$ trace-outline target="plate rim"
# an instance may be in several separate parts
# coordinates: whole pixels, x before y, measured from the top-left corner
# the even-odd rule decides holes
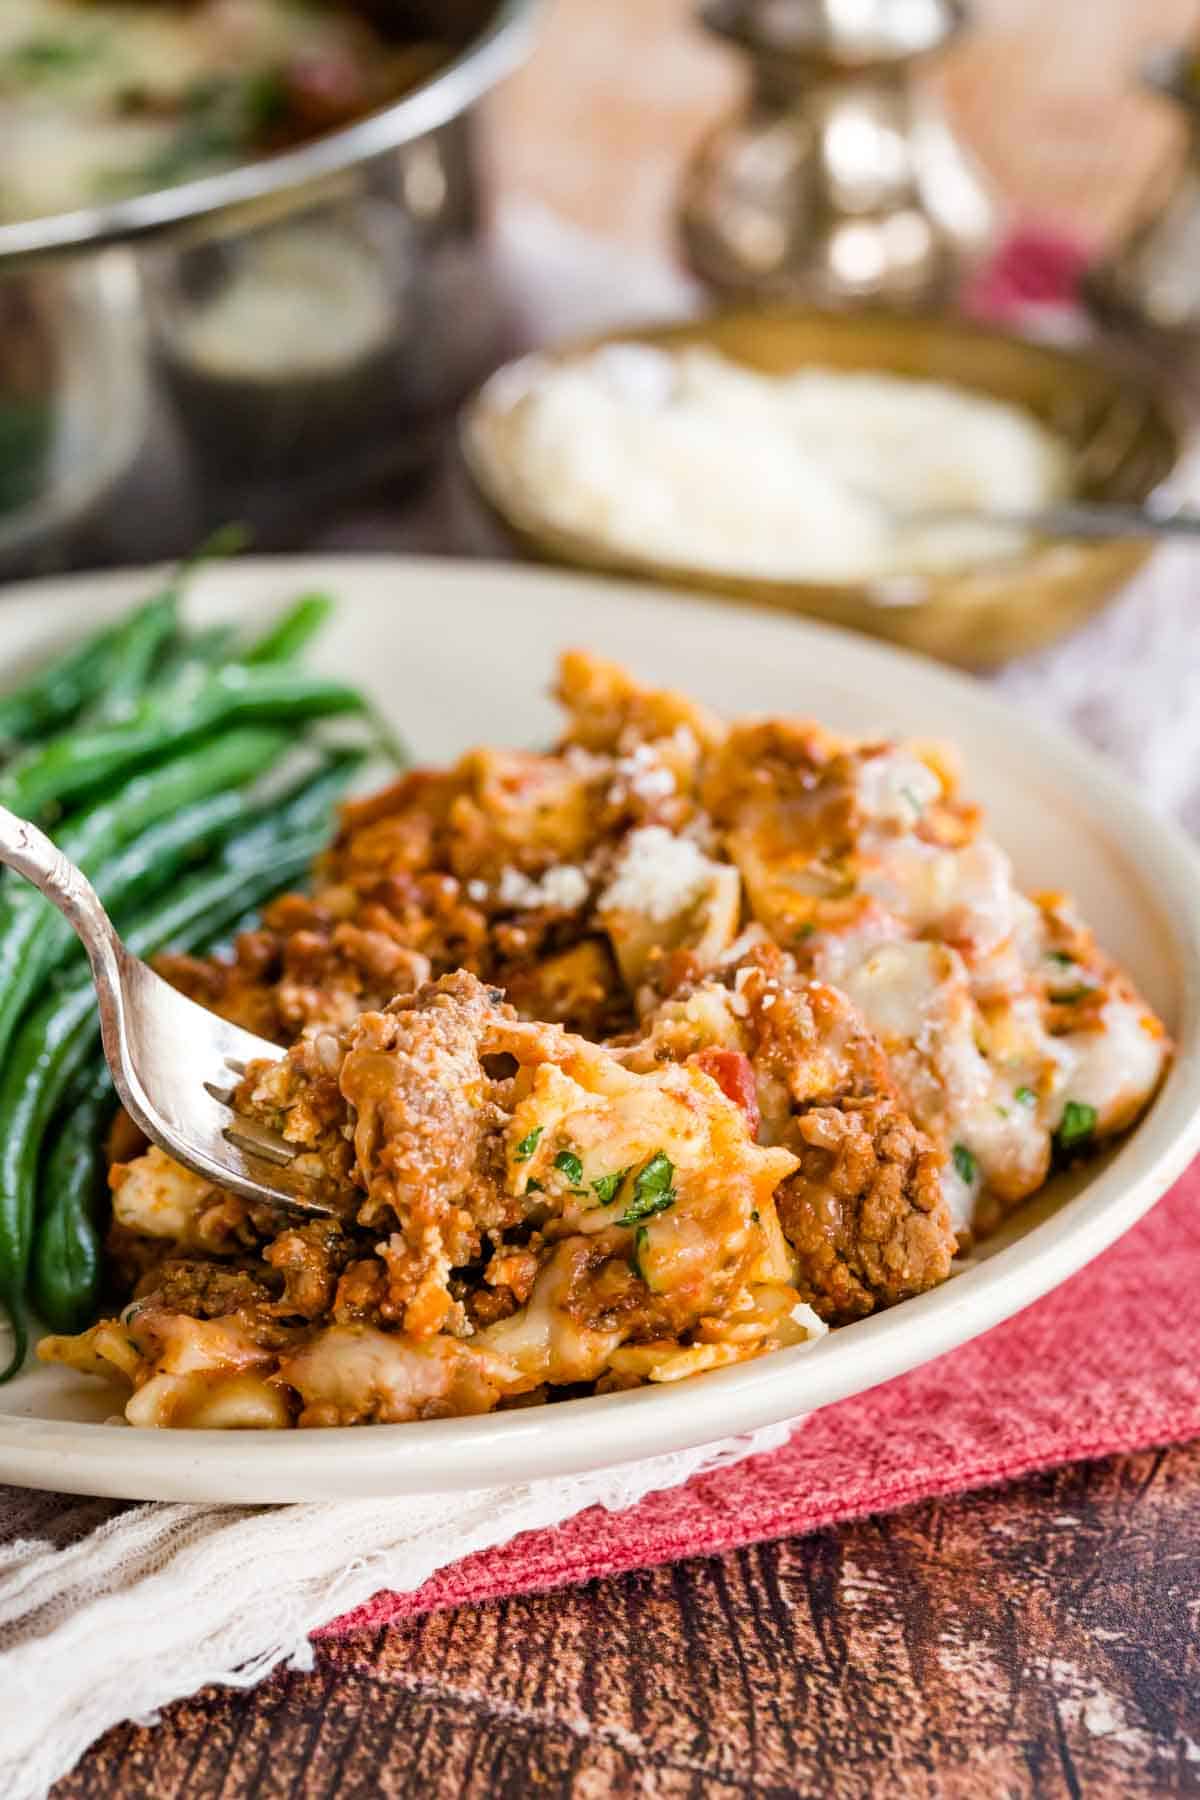
[[[497,1462],[511,1460],[520,1481],[578,1473],[716,1441],[808,1413],[897,1376],[981,1334],[1059,1285],[1122,1235],[1159,1199],[1200,1148],[1200,855],[1179,824],[1148,807],[1132,781],[1097,752],[1057,728],[1027,715],[968,676],[922,656],[819,622],[762,614],[782,637],[836,644],[867,681],[872,671],[906,667],[916,679],[965,701],[994,725],[1016,727],[1048,756],[1069,789],[1102,796],[1116,842],[1147,871],[1170,922],[1180,980],[1177,1056],[1150,1113],[1079,1192],[1017,1240],[933,1291],[839,1330],[820,1342],[719,1370],[671,1388],[647,1388],[474,1418],[273,1433],[114,1431],[106,1424],[11,1414],[0,1389],[0,1478],[26,1486],[135,1499],[271,1502],[472,1489],[495,1484]],[[571,571],[478,560],[370,552],[246,558],[199,572],[195,586],[265,601],[278,584],[337,582],[339,572],[388,571],[419,592],[423,577],[463,578],[467,585],[534,587],[551,608],[554,589],[585,587],[635,600],[739,618],[719,600]],[[73,594],[90,593],[101,607],[132,597],[155,573],[143,567],[55,577],[7,586],[0,595],[0,629],[11,602],[34,600],[57,625]]]

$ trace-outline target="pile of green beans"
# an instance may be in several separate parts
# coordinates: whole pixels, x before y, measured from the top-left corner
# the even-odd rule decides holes
[[[170,948],[205,954],[242,926],[274,895],[301,882],[329,835],[338,803],[368,752],[382,744],[368,705],[354,688],[304,669],[297,661],[331,611],[325,595],[305,594],[250,643],[226,625],[187,632],[179,615],[185,568],[167,588],[37,671],[0,701],[0,804],[37,821],[89,876],[130,948],[145,957]],[[12,1330],[12,1353],[0,1381],[19,1370],[28,1346],[28,1304],[52,1330],[77,1331],[95,1314],[103,1283],[104,1139],[117,1102],[99,1048],[98,1014],[85,957],[65,921],[33,887],[6,871],[0,878],[0,1307]],[[357,721],[360,742],[328,744],[320,722],[337,718]]]

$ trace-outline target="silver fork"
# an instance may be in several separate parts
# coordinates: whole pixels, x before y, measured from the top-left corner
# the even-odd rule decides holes
[[[335,1209],[319,1199],[314,1182],[290,1166],[296,1150],[281,1137],[233,1113],[228,1101],[249,1062],[264,1058],[279,1060],[284,1054],[280,1047],[235,1026],[181,995],[124,946],[89,880],[37,827],[0,806],[0,861],[30,880],[69,921],[87,952],[97,993],[103,1049],[118,1096],[134,1123],[176,1162],[244,1198],[310,1218],[335,1216]]]

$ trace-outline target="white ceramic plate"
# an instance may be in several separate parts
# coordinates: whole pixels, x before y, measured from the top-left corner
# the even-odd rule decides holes
[[[883,1381],[973,1337],[1050,1290],[1118,1237],[1157,1199],[1200,1147],[1200,859],[1179,830],[1155,817],[1104,762],[1004,706],[973,682],[896,651],[812,624],[577,576],[484,564],[348,557],[250,562],[208,570],[194,584],[194,616],[254,618],[304,588],[327,587],[340,608],[316,655],[321,666],[366,686],[424,759],[448,759],[473,742],[536,744],[551,737],[556,713],[544,693],[557,649],[581,643],[626,660],[645,678],[677,684],[728,712],[801,711],[857,732],[947,735],[966,753],[970,785],[1026,885],[1070,887],[1107,947],[1128,965],[1177,1038],[1178,1058],[1149,1116],[1122,1145],[1069,1182],[1059,1180],[1023,1210],[970,1269],[931,1293],[833,1333],[810,1350],[788,1351],[678,1384],[475,1418],[363,1429],[254,1433],[139,1431],[103,1423],[119,1406],[113,1391],[61,1369],[35,1366],[0,1392],[0,1479],[38,1487],[134,1498],[239,1502],[301,1501],[475,1486],[589,1469],[703,1443],[807,1412]],[[148,590],[145,574],[79,578],[10,590],[0,606],[0,665],[6,672]]]

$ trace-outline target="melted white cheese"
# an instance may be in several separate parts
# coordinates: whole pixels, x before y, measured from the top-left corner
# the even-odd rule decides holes
[[[1068,1100],[1092,1107],[1097,1114],[1096,1131],[1103,1133],[1118,1130],[1129,1124],[1162,1075],[1167,1046],[1161,1033],[1147,1026],[1144,1007],[1117,997],[1107,1002],[1101,1012],[1101,1030],[1076,1032],[1056,1040],[1062,1059],[1062,1077],[1053,1124],[1057,1127]]]

